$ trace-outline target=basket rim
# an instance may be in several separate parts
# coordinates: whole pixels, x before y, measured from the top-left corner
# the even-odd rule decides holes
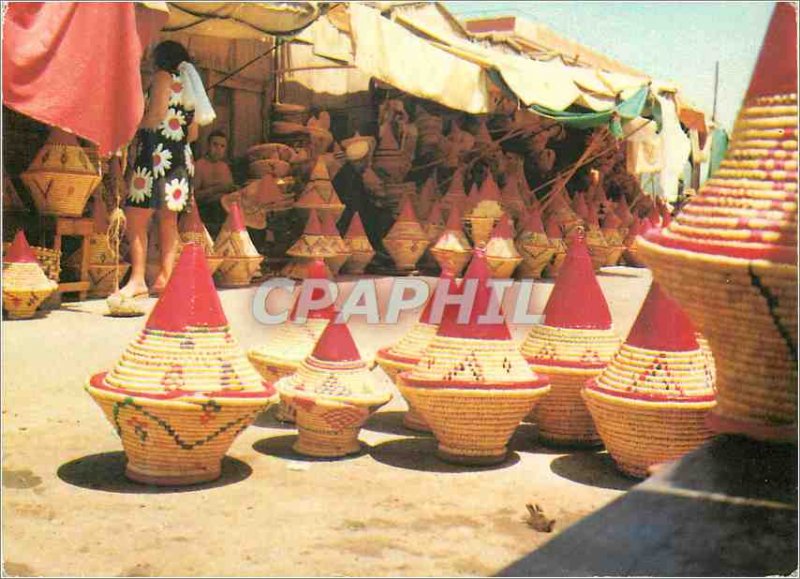
[[[533,380],[529,380],[517,382],[478,382],[470,381],[446,382],[439,380],[430,380],[414,378],[410,376],[411,371],[400,372],[399,376],[406,387],[430,390],[463,390],[470,391],[483,390],[488,392],[503,391],[542,390],[550,388],[550,379],[546,376],[540,376]]]
[[[716,402],[716,393],[692,396],[672,396],[665,394],[658,394],[634,392],[626,392],[605,388],[597,383],[595,378],[588,380],[585,386],[585,390],[595,393],[616,398],[640,402],[648,402],[684,404],[699,403],[711,403],[713,406]]]
[[[761,243],[750,243],[746,245],[735,242],[727,244],[713,241],[687,240],[665,236],[661,230],[652,230],[645,235],[636,237],[637,249],[668,254],[673,252],[700,260],[730,265],[747,265],[753,261],[757,261],[789,267],[797,268],[797,244],[790,247],[784,247]]]

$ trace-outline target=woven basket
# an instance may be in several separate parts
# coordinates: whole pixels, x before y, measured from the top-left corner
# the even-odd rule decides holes
[[[523,278],[541,279],[544,268],[552,261],[552,259],[555,254],[555,249],[544,235],[540,234],[526,235],[522,235],[517,239],[516,246],[519,252],[522,257],[522,261],[517,270],[518,277]]]
[[[89,265],[88,272],[90,280],[89,296],[95,298],[101,298],[109,296],[118,289],[115,280],[115,270],[117,274],[116,281],[119,282],[123,279],[131,264],[126,263],[122,263],[117,265]]]
[[[242,287],[250,285],[252,278],[260,272],[260,265],[264,258],[260,256],[246,256],[240,257],[226,256],[218,267],[214,276],[218,284],[222,287]]]
[[[500,463],[505,460],[508,451],[507,444],[523,417],[531,412],[538,400],[549,391],[544,387],[528,389],[455,389],[415,387],[408,379],[408,373],[402,373],[397,380],[399,390],[430,426],[438,442],[437,455],[445,461],[470,465],[484,465]]]
[[[653,271],[654,278],[683,306],[697,328],[707,339],[716,360],[718,397],[714,414],[723,419],[775,428],[778,438],[784,431],[788,437],[796,424],[797,400],[797,365],[795,361],[797,337],[797,287],[795,266],[739,259],[663,247],[640,237],[637,241],[641,257]]]
[[[70,217],[81,217],[90,196],[102,179],[83,148],[79,146],[49,143],[45,143],[30,166],[20,177],[29,190],[39,213],[47,215],[54,215]]]
[[[33,317],[37,309],[56,289],[55,284],[52,289],[30,289],[26,290],[22,289],[3,289],[3,309],[6,310],[8,319],[29,319]]]
[[[586,234],[586,243],[593,266],[594,270],[597,271],[609,262],[610,258],[613,257],[611,248],[602,233],[599,229],[589,229]]]
[[[61,267],[60,263],[61,259],[60,252],[49,248],[35,246],[31,246],[33,252],[46,276],[54,282],[58,282],[60,277]],[[3,242],[2,247],[4,256],[11,244],[8,242]]]
[[[511,278],[518,266],[522,261],[522,257],[514,257],[510,258],[504,257],[494,257],[487,254],[487,261],[492,273],[492,277],[500,279],[506,279]]]
[[[38,263],[26,262],[3,262],[3,271],[2,287],[3,297],[3,308],[7,311],[9,319],[27,319],[33,317],[37,309],[57,288],[57,283],[47,278]]]
[[[117,393],[96,387],[103,374],[98,374],[86,386],[86,390],[101,408],[109,421],[119,434],[128,460],[125,473],[129,479],[146,484],[163,485],[186,485],[212,481],[220,477],[222,459],[236,437],[268,406],[270,401],[265,399],[201,398],[174,400],[160,400],[134,396],[127,393]]]
[[[405,363],[383,357],[383,349],[376,354],[376,361],[393,383],[397,384],[400,373],[412,370],[415,364],[411,363]],[[403,415],[402,423],[405,427],[411,430],[421,432],[431,432],[431,428],[425,421],[421,414],[416,410],[408,398],[407,399],[401,390],[401,394],[409,409]]]
[[[317,258],[313,257],[295,257],[281,269],[282,275],[289,278],[302,280],[309,277],[309,271],[312,265]],[[333,277],[333,273],[330,273],[329,277]],[[326,266],[327,268],[327,260],[325,260]]]
[[[607,449],[621,471],[633,477],[645,478],[651,465],[674,460],[697,448],[713,435],[704,424],[714,402],[700,404],[645,402],[607,395],[588,388],[583,391],[583,397],[592,415]]]
[[[606,230],[602,232],[606,240],[609,248],[607,254],[604,266],[616,266],[619,262],[626,248],[624,244],[624,237],[618,228],[613,230]]]
[[[551,238],[550,241],[554,249],[554,251],[551,263],[546,267],[546,277],[553,278],[557,277],[560,270],[566,258],[567,247],[563,239],[557,239]]]
[[[350,256],[344,264],[342,269],[345,273],[357,275],[363,274],[367,266],[373,259],[375,252],[370,243],[367,237],[355,237],[353,238],[345,238],[345,242],[350,252]]]
[[[488,243],[492,232],[498,220],[497,218],[491,217],[468,217],[464,220],[473,243],[476,246],[482,243]]]

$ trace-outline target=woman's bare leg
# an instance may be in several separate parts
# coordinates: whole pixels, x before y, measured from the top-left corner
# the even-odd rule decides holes
[[[161,291],[165,287],[172,273],[174,267],[178,246],[179,239],[178,228],[178,212],[163,207],[158,210],[159,229],[160,261],[160,271],[153,283],[153,291]]]
[[[147,292],[147,287],[145,279],[145,271],[147,256],[148,239],[147,235],[149,222],[153,213],[153,209],[133,207],[125,207],[126,223],[126,234],[129,244],[131,267],[131,275],[129,281],[119,292],[122,296],[129,297]]]

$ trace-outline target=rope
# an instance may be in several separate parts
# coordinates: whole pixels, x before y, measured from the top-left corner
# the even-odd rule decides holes
[[[109,245],[113,245],[115,256],[114,281],[115,293],[119,291],[120,249],[122,232],[126,229],[126,218],[124,212],[121,208],[121,190],[119,174],[120,161],[118,157],[112,157],[111,162],[116,164],[117,169],[111,171],[115,196],[115,208],[109,217],[109,226],[107,232]]]

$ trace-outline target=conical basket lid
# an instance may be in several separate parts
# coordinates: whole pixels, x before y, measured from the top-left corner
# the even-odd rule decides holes
[[[762,259],[795,265],[797,261],[797,152],[798,146],[797,90],[797,7],[790,2],[777,2],[747,92],[730,140],[731,144],[719,169],[690,200],[671,223],[661,231],[647,232],[645,238],[663,246],[694,252],[751,260]]]
[[[228,217],[223,225],[224,228],[231,232],[239,232],[246,231],[244,221],[239,203],[234,201],[229,205]]]
[[[527,213],[525,224],[523,230],[533,233],[545,233],[544,225],[542,224],[541,213],[538,209],[532,207]]]
[[[594,272],[584,237],[576,234],[570,243],[566,257],[544,311],[545,325],[553,327],[581,329],[610,329],[613,324],[608,306]]]
[[[345,238],[348,239],[366,237],[366,233],[361,219],[359,214],[356,212],[351,219],[350,223],[347,230]]]
[[[551,217],[547,219],[546,226],[546,233],[549,239],[562,239],[563,235],[559,224],[556,218],[551,216]]]
[[[98,383],[96,375],[92,382],[92,386],[157,398],[171,398],[200,394],[218,397],[268,397],[274,394],[273,387],[263,381],[247,360],[229,331],[228,322],[222,308],[207,265],[203,248],[196,244],[190,243],[185,245],[174,271],[162,295],[150,315],[144,329],[130,344],[114,368]]]
[[[441,202],[436,200],[432,207],[429,215],[427,221],[429,225],[444,225],[443,220]]]
[[[16,234],[12,243],[3,258],[3,263],[28,263],[39,264],[31,248],[23,231],[19,230]]]
[[[330,175],[324,160],[320,158],[316,162],[312,170],[310,177],[310,181],[330,181]]]
[[[483,201],[501,201],[501,194],[498,186],[493,176],[491,171],[487,171],[486,177],[480,187],[478,200]]]
[[[626,341],[630,345],[645,349],[664,351],[684,351],[697,350],[699,346],[696,337],[696,332],[691,322],[677,302],[665,294],[657,282],[653,282]]]

